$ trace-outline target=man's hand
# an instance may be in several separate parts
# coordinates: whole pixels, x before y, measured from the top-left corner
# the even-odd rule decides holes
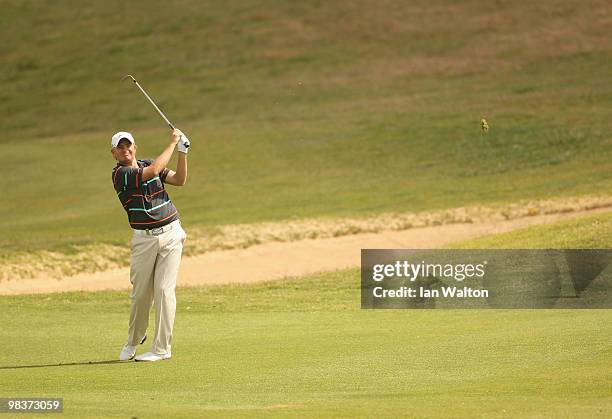
[[[174,129],[172,133],[172,138],[171,142],[157,158],[148,166],[143,169],[142,176],[143,181],[149,180],[158,175],[167,165],[171,158],[174,151],[178,144],[184,136],[180,130]]]
[[[172,143],[174,144],[178,144],[182,137],[184,137],[184,135],[179,129],[175,128],[172,133]]]
[[[177,147],[179,152],[187,154],[190,146],[190,142],[188,138],[183,134],[182,134],[178,143]]]

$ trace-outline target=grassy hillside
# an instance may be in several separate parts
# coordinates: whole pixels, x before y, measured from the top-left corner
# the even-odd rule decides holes
[[[129,304],[126,293],[74,293],[36,296],[0,297],[0,313],[8,318],[0,332],[5,347],[0,360],[0,394],[63,397],[67,417],[133,416],[142,417],[221,417],[270,416],[396,417],[400,416],[433,417],[527,417],[609,417],[612,411],[609,359],[611,354],[607,329],[610,319],[610,310],[383,310],[359,310],[359,274],[357,269],[296,280],[244,286],[233,285],[178,290],[178,307],[172,360],[154,364],[114,362],[124,340]]]
[[[193,140],[189,186],[171,193],[187,225],[207,225],[318,216],[355,216],[393,210],[415,211],[475,204],[607,192],[612,186],[609,162],[612,95],[608,67],[612,54],[607,1],[483,2],[439,2],[363,1],[344,3],[262,1],[96,2],[2,1],[0,60],[0,145],[5,171],[4,209],[11,215],[0,220],[0,252],[46,248],[70,251],[70,245],[127,241],[129,229],[110,182],[109,138],[116,130],[130,130],[137,136],[140,157],[156,156],[169,137],[168,130],[132,84],[118,81],[127,72],[135,75],[169,115]],[[486,116],[492,129],[486,137],[479,132],[479,117]]]

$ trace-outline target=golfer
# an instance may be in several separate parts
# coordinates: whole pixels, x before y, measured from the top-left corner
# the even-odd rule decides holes
[[[165,189],[166,184],[181,186],[185,185],[187,176],[187,154],[190,143],[186,136],[178,129],[174,129],[170,143],[155,160],[136,160],[137,147],[133,136],[127,132],[119,132],[113,135],[111,142],[111,153],[118,163],[112,172],[112,181],[119,199],[127,214],[129,223],[132,228],[130,281],[133,287],[130,295],[131,305],[127,342],[120,353],[119,360],[124,361],[134,359],[137,345],[145,342],[151,305],[155,304],[155,332],[150,351],[136,357],[135,361],[157,361],[171,358],[172,334],[176,307],[175,290],[181,255],[186,234],[181,226],[178,212]],[[176,173],[166,167],[176,147],[179,153]]]

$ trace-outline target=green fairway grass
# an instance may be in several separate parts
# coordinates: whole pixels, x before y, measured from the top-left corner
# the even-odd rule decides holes
[[[612,92],[608,68],[612,53],[605,1],[548,1],[532,3],[370,1],[322,3],[317,1],[187,2],[174,6],[164,2],[96,2],[85,6],[67,2],[7,1],[2,4],[0,58],[0,146],[5,184],[3,207],[8,216],[1,219],[0,255],[45,249],[74,252],[74,245],[104,243],[127,244],[130,231],[111,184],[110,135],[119,130],[131,130],[138,141],[140,157],[154,157],[169,139],[169,130],[131,82],[119,82],[124,73],[133,73],[171,118],[192,140],[188,185],[170,191],[187,228],[306,217],[371,215],[386,211],[416,211],[532,199],[606,193],[612,186],[612,171],[609,167]],[[486,117],[491,127],[488,136],[480,133],[479,118]]]
[[[477,249],[510,248],[528,249],[535,248],[582,248],[603,249],[612,248],[612,212],[549,224],[520,229],[505,233],[466,241],[458,244],[453,244],[452,248]]]
[[[178,307],[172,360],[155,363],[104,363],[115,359],[124,341],[129,304],[126,292],[73,293],[31,296],[0,297],[2,355],[0,359],[0,396],[63,397],[67,417],[131,416],[142,417],[186,417],[299,416],[372,417],[423,416],[436,417],[610,417],[612,413],[612,379],[610,375],[609,310],[360,310],[359,271],[354,269],[297,279],[250,285],[231,285],[178,289]],[[610,213],[482,239],[481,243],[493,243],[498,247],[610,247]],[[584,235],[603,239],[585,242]]]
[[[246,286],[225,286],[179,290],[173,359],[159,363],[102,363],[116,358],[124,339],[129,306],[126,293],[81,293],[0,298],[0,306],[5,325],[0,332],[4,346],[0,362],[0,396],[34,396],[63,397],[67,417],[132,416],[142,417],[249,416],[266,414],[282,417],[298,415],[348,417],[371,416],[497,416],[608,417],[612,412],[612,383],[608,369],[611,352],[607,331],[610,315],[607,310],[507,311],[496,310],[434,311],[363,311],[359,309],[359,276],[356,269],[298,280]]]

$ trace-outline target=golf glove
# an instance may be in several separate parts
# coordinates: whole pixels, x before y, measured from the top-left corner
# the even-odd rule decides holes
[[[182,134],[180,139],[177,145],[178,151],[187,154],[188,152],[188,148],[190,147],[190,143],[189,139],[184,135],[186,134]]]

